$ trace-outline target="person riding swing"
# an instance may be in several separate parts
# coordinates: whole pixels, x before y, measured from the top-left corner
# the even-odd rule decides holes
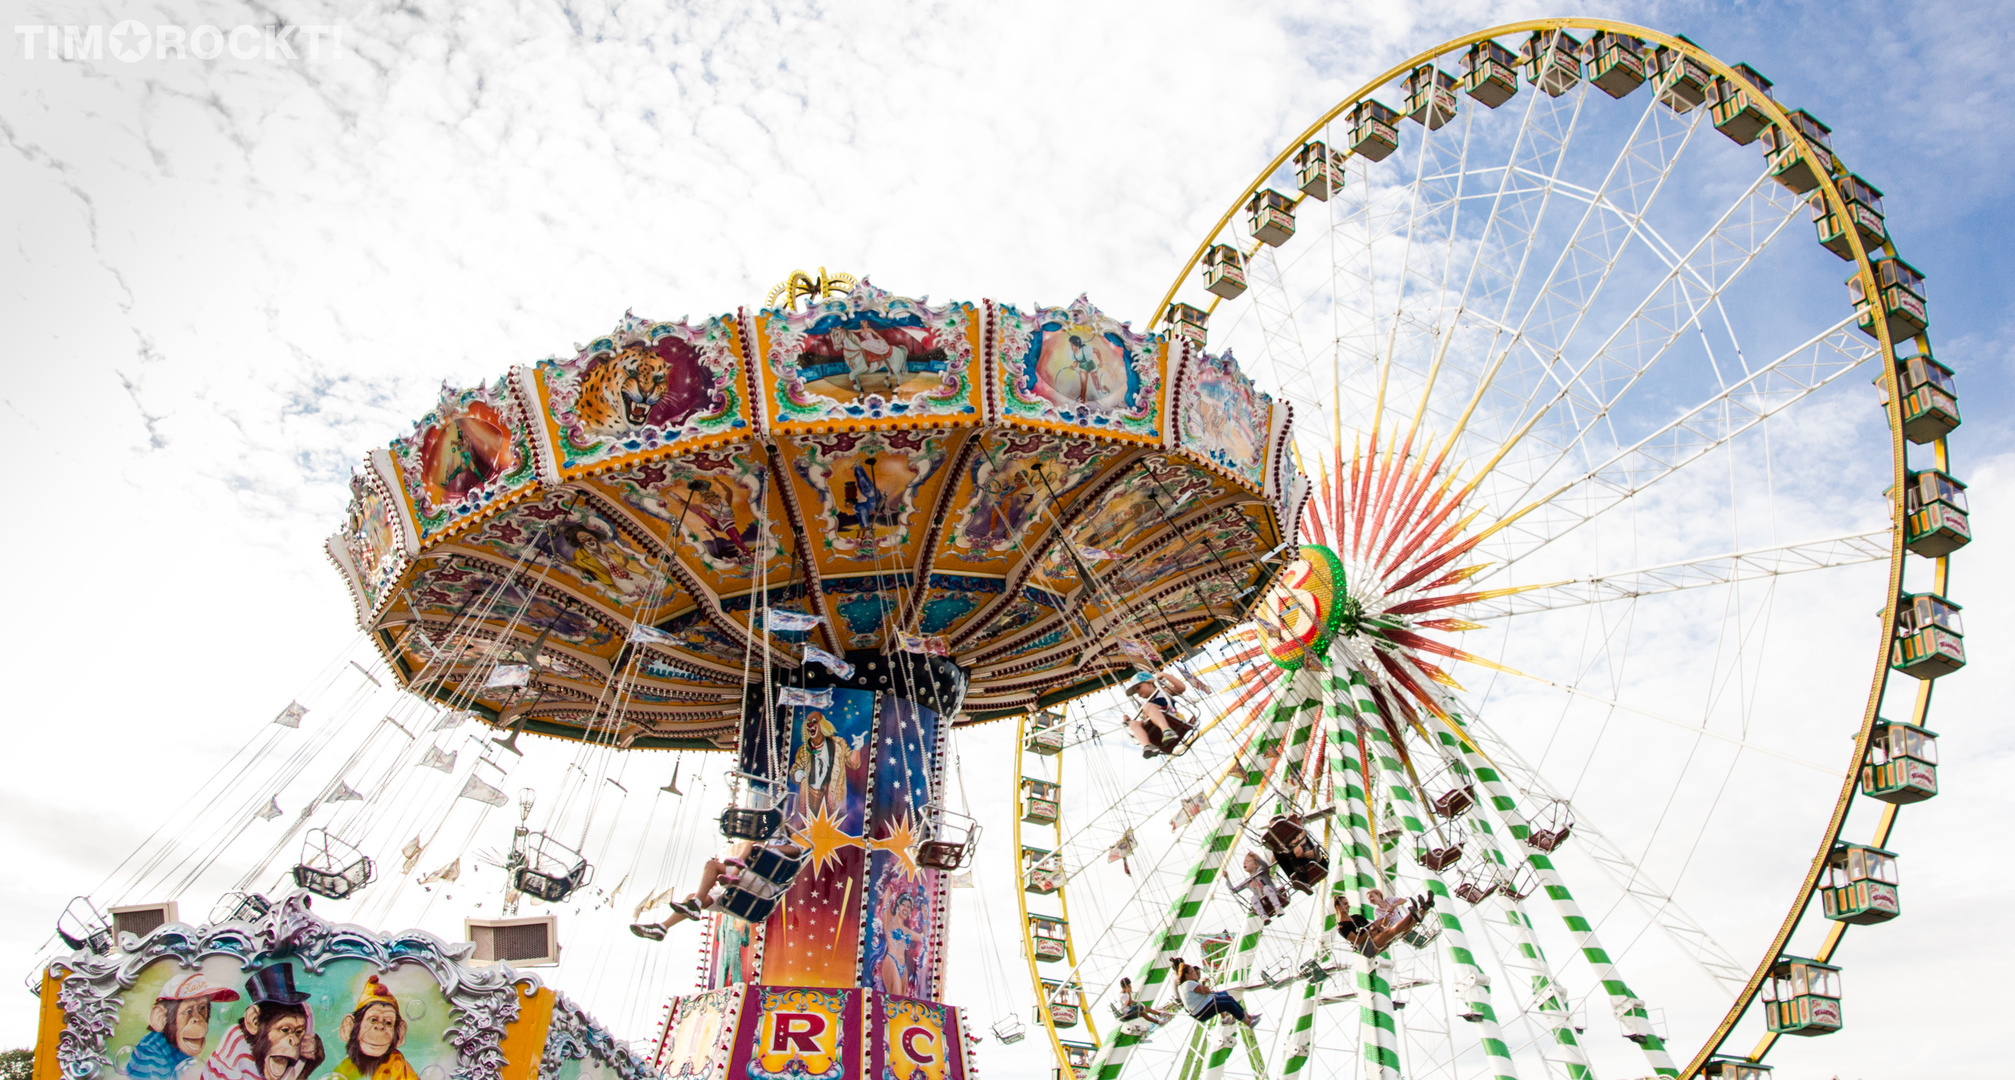
[[[1178,677],[1164,673],[1158,676],[1142,670],[1132,678],[1126,693],[1139,702],[1137,715],[1128,721],[1128,729],[1142,746],[1144,758],[1172,752],[1193,728],[1178,712],[1174,696],[1187,692],[1188,686]]]
[[[1243,880],[1231,886],[1233,892],[1245,892],[1248,898],[1248,906],[1264,923],[1269,922],[1287,908],[1289,901],[1287,895],[1273,875],[1273,865],[1256,852],[1247,851],[1243,860],[1243,867],[1248,876]]]
[[[766,900],[786,889],[802,866],[806,848],[787,840],[778,839],[761,844],[745,840],[732,841],[704,864],[697,889],[683,899],[668,903],[671,914],[658,923],[632,923],[629,928],[634,935],[653,941],[663,941],[669,928],[683,921],[696,920],[713,911],[724,909],[732,891],[760,893],[755,899]]]
[[[1367,957],[1375,956],[1417,925],[1433,907],[1433,893],[1425,893],[1416,899],[1399,896],[1388,897],[1378,888],[1366,892],[1366,901],[1373,909],[1373,915],[1369,918],[1352,911],[1347,895],[1340,893],[1332,898],[1339,933],[1354,950]]]
[[[1241,1003],[1227,991],[1214,991],[1204,979],[1202,970],[1198,966],[1177,960],[1173,962],[1177,968],[1178,987],[1185,1010],[1192,1018],[1201,1022],[1217,1017],[1224,1016],[1250,1027],[1256,1026],[1260,1014],[1248,1012]]]

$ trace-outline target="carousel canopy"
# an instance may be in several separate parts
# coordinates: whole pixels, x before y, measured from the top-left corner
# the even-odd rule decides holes
[[[440,404],[355,474],[347,521],[327,549],[351,585],[359,619],[411,690],[527,731],[647,747],[731,747],[747,685],[798,671],[853,666],[858,680],[889,652],[947,658],[965,679],[964,720],[994,718],[1091,691],[1137,667],[1158,664],[1242,620],[1276,567],[1307,489],[1289,446],[1290,408],[1256,389],[1230,356],[1211,356],[1184,339],[1134,333],[1087,303],[1023,309],[990,300],[934,306],[861,284],[843,295],[676,324],[626,316],[611,334],[471,389],[444,388]]]

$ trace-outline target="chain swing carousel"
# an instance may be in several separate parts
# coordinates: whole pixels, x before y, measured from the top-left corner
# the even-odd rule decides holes
[[[762,309],[670,324],[628,316],[607,336],[474,389],[445,389],[439,406],[357,473],[348,521],[327,550],[350,583],[374,663],[357,664],[349,746],[333,733],[255,787],[275,792],[311,773],[315,791],[270,856],[240,879],[237,906],[187,938],[173,924],[138,943],[90,939],[103,917],[83,901],[78,959],[49,978],[119,980],[139,955],[165,970],[155,943],[249,934],[261,943],[247,961],[290,955],[289,925],[326,930],[311,902],[367,914],[390,889],[451,889],[462,873],[499,872],[503,918],[470,921],[475,957],[429,940],[446,971],[520,995],[541,993],[536,979],[478,961],[542,962],[558,955],[555,919],[521,914],[520,905],[607,907],[640,865],[610,867],[608,801],[627,798],[622,763],[651,750],[731,753],[724,792],[664,787],[685,813],[683,856],[658,863],[659,880],[691,880],[716,833],[727,845],[692,898],[666,888],[637,907],[670,901],[674,918],[633,927],[644,938],[696,917],[703,939],[698,992],[677,995],[641,1058],[604,1065],[671,1076],[966,1073],[970,1048],[958,1010],[944,1003],[949,873],[970,869],[980,827],[944,790],[951,728],[1071,700],[1183,656],[1241,621],[1280,564],[1307,486],[1290,457],[1289,409],[1256,391],[1234,363],[1169,336],[1136,333],[1089,304],[1023,308],[990,300],[936,306],[826,273],[793,275]],[[573,746],[555,799],[522,789],[507,851],[477,850],[480,816],[454,846],[471,803],[509,809],[508,779],[540,736]],[[413,766],[459,776],[458,753],[475,758],[463,786],[430,809],[381,779]],[[451,1046],[433,1061],[458,1076],[479,1076],[497,1062]],[[78,1050],[76,1068],[123,1060],[116,1031]],[[339,926],[382,951],[369,956],[405,978],[395,942]],[[301,892],[278,904],[257,889],[273,871]],[[259,796],[255,823],[287,816],[275,794]],[[363,720],[381,691],[399,696],[382,721]],[[308,710],[294,705],[278,726],[297,731]],[[1202,400],[1210,424],[1180,422]]]
[[[633,318],[568,359],[520,369],[489,387],[449,394],[414,436],[377,455],[359,485],[355,527],[330,546],[355,588],[361,617],[401,679],[505,729],[629,748],[718,748],[736,753],[719,896],[677,911],[705,918],[703,993],[680,999],[665,1024],[658,1062],[671,1075],[705,1074],[729,1054],[735,1075],[819,1074],[925,1050],[887,1034],[924,1016],[943,1055],[964,1054],[955,1011],[939,1003],[946,954],[945,873],[963,865],[978,828],[941,798],[951,725],[1028,711],[1115,684],[1139,665],[1180,657],[1242,620],[1276,565],[1306,486],[1289,455],[1289,410],[1256,391],[1235,365],[1171,337],[1136,334],[1088,304],[1026,310],[993,301],[933,306],[826,274],[793,276],[765,309],[675,325]],[[444,658],[439,643],[459,633],[461,652]],[[1183,424],[1201,401],[1214,422]]]

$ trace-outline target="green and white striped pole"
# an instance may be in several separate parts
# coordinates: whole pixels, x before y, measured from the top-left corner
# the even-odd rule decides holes
[[[1436,900],[1436,916],[1442,929],[1440,936],[1451,965],[1468,973],[1471,983],[1466,995],[1471,1015],[1476,1016],[1480,1044],[1490,1064],[1494,1080],[1517,1080],[1515,1067],[1494,1010],[1487,977],[1471,952],[1459,917],[1452,912],[1453,898],[1439,874],[1425,869],[1427,888]],[[1427,831],[1407,775],[1382,724],[1372,724],[1367,727],[1372,749],[1382,773],[1387,777],[1395,811],[1415,843],[1425,843]]]
[[[1288,1055],[1281,1072],[1282,1080],[1297,1080],[1309,1060],[1312,1041],[1314,1016],[1322,991],[1321,981],[1304,979],[1301,996],[1289,1028]],[[1294,676],[1297,695],[1310,696],[1328,712],[1334,711],[1326,685],[1330,677],[1328,673],[1303,669]],[[1344,849],[1337,852],[1332,861],[1331,896],[1343,894],[1347,882],[1354,880],[1354,872],[1343,869],[1348,844],[1347,831],[1342,842]],[[1333,910],[1326,895],[1323,900],[1321,941],[1328,941],[1336,926]]]
[[[1511,927],[1522,964],[1529,969],[1534,1008],[1549,1024],[1554,1043],[1551,1053],[1542,1056],[1563,1066],[1570,1080],[1592,1080],[1593,1073],[1572,1024],[1571,1011],[1566,994],[1537,941],[1534,928],[1520,901],[1504,896],[1507,922]],[[1508,866],[1491,823],[1478,809],[1472,810],[1470,820],[1486,855],[1498,868]],[[1460,742],[1445,730],[1438,732],[1438,753],[1454,774],[1469,782],[1475,780],[1460,752]]]
[[[1291,720],[1303,705],[1291,698],[1276,703],[1249,759],[1238,763],[1243,769],[1239,783],[1220,803],[1218,817],[1191,872],[1187,889],[1172,905],[1165,929],[1159,938],[1157,950],[1137,978],[1137,1000],[1151,1003],[1157,1000],[1170,975],[1168,959],[1180,952],[1246,818],[1266,774],[1266,756],[1279,743]],[[1100,1080],[1113,1080],[1120,1075],[1133,1050],[1144,1037],[1124,1030],[1127,1024],[1113,1027],[1111,1035],[1095,1056],[1088,1074]]]
[[[1378,887],[1379,878],[1373,855],[1369,808],[1370,778],[1365,775],[1359,758],[1362,715],[1376,708],[1362,674],[1345,666],[1340,649],[1332,649],[1326,701],[1333,721],[1333,772],[1335,789],[1343,794],[1339,814],[1345,821],[1346,874],[1339,875],[1342,890],[1356,889],[1359,913],[1368,918],[1375,914],[1365,898],[1365,890]],[[1400,1062],[1395,1016],[1391,1003],[1390,983],[1375,957],[1364,957],[1351,950],[1356,958],[1358,998],[1360,1009],[1360,1050],[1363,1080],[1400,1080]]]
[[[1311,742],[1320,706],[1319,683],[1313,676],[1304,681],[1304,672],[1297,672],[1290,682],[1285,707],[1291,708],[1297,717],[1276,775],[1288,775],[1302,763]],[[1260,940],[1265,922],[1257,913],[1249,913],[1242,931],[1235,944],[1235,955],[1228,964],[1223,982],[1227,985],[1242,985],[1250,976],[1252,954]],[[1240,1025],[1232,1023],[1225,1025],[1209,1056],[1201,1080],[1221,1080],[1233,1052]],[[1315,689],[1317,693],[1304,695],[1305,689]]]
[[[1653,1032],[1644,1003],[1633,994],[1580,909],[1547,854],[1528,848],[1525,857],[1610,999],[1613,1010],[1625,1027],[1626,1034],[1641,1047],[1654,1073],[1661,1076],[1679,1075],[1661,1039]],[[1477,750],[1466,743],[1461,748],[1464,759],[1489,796],[1494,811],[1521,847],[1530,832],[1530,824],[1518,808],[1510,787]],[[1462,721],[1451,714],[1453,723],[1460,726]]]

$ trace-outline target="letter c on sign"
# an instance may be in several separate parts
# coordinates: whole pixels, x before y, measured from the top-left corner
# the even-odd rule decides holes
[[[820,1051],[815,1039],[824,1033],[828,1023],[823,1016],[808,1013],[780,1012],[774,1015],[772,1052],[787,1052],[814,1054]]]
[[[927,1066],[935,1063],[937,1059],[930,1051],[931,1046],[936,1040],[936,1033],[925,1027],[913,1025],[903,1030],[899,1042],[904,1052],[909,1059],[919,1065]],[[924,1044],[924,1048],[920,1050],[917,1045],[920,1039]]]

